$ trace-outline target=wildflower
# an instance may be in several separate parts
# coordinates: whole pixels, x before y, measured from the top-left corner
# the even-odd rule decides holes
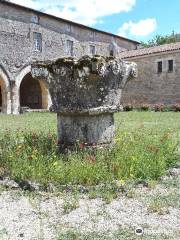
[[[53,166],[57,167],[55,166],[57,166],[59,162],[57,161],[53,163]]]
[[[121,179],[119,180],[117,180],[116,183],[117,187],[121,188],[121,187],[125,185],[125,180]]]
[[[34,139],[34,140],[38,138],[38,135],[36,133],[32,133],[32,139]]]
[[[22,150],[23,145],[22,144],[18,144],[16,147],[16,151],[18,152]]]
[[[115,140],[116,142],[120,142],[121,140],[120,136],[119,138],[115,138]]]
[[[96,161],[96,157],[93,155],[88,155],[87,157],[86,155],[86,160],[92,163],[95,163]]]
[[[130,177],[134,178],[132,177],[134,177],[133,170],[133,166],[131,164],[130,169]]]
[[[83,150],[85,146],[85,144],[84,143],[80,143],[79,146],[80,149]]]
[[[159,150],[159,148],[154,145],[149,145],[148,148],[149,151],[152,152],[157,153]]]
[[[125,185],[125,180],[121,179],[120,178],[119,183],[121,186]]]

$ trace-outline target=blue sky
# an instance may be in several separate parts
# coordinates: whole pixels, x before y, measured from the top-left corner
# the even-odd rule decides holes
[[[164,34],[162,35],[170,34],[174,29],[175,33],[180,33],[180,0],[10,0],[13,2],[48,13],[83,24],[129,38],[140,41],[147,41],[157,34]]]

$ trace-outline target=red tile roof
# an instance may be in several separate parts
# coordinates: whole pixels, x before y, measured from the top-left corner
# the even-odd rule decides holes
[[[155,53],[167,52],[169,51],[180,50],[180,42],[175,42],[177,43],[173,43],[161,45],[152,47],[139,49],[135,50],[125,51],[120,53],[120,58],[124,58],[124,59],[128,58],[141,56],[145,55],[149,55]]]

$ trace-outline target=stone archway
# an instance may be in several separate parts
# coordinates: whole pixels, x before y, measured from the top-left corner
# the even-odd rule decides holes
[[[39,81],[33,78],[29,72],[23,79],[21,83],[19,91],[20,93],[20,106],[23,107],[28,107],[32,109],[42,109],[42,94],[41,87]]]
[[[17,81],[16,83],[19,95],[19,106],[22,107],[28,107],[32,109],[49,109],[49,108],[51,105],[51,99],[48,88],[47,87],[45,83],[41,80],[34,79],[31,74],[30,71],[26,71],[30,68],[28,67],[25,72],[25,69],[24,72],[25,74],[20,73],[22,78],[21,81]]]
[[[14,113],[19,113],[21,107],[28,107],[32,109],[48,109],[51,105],[51,99],[48,88],[44,82],[45,81],[34,79],[31,74],[31,67],[27,66],[20,72],[15,81],[15,90],[17,94],[15,106],[14,111]]]
[[[10,88],[9,79],[7,75],[3,69],[3,68],[0,67],[0,112],[8,114],[12,113],[11,112],[11,105]]]

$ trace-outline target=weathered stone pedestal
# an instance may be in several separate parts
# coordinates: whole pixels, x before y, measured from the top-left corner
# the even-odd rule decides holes
[[[111,143],[114,135],[114,123],[113,114],[109,114],[89,115],[90,114],[84,115],[73,115],[67,116],[59,114],[58,115],[58,127],[59,141],[61,142],[65,142],[72,145],[78,140],[83,143],[87,143],[88,145],[99,144],[104,144]]]
[[[119,59],[100,57],[102,56],[95,56],[93,57],[85,56],[78,60],[71,58],[62,58],[55,61],[37,62],[32,64],[32,76],[36,78],[43,79],[47,86],[52,97],[53,109],[57,112],[58,126],[58,141],[61,146],[66,146],[66,147],[75,145],[78,141],[87,145],[106,145],[112,143],[114,135],[114,121],[113,114],[121,109],[120,101],[122,89],[125,87],[126,82],[137,75],[137,67],[135,63],[124,62]]]

